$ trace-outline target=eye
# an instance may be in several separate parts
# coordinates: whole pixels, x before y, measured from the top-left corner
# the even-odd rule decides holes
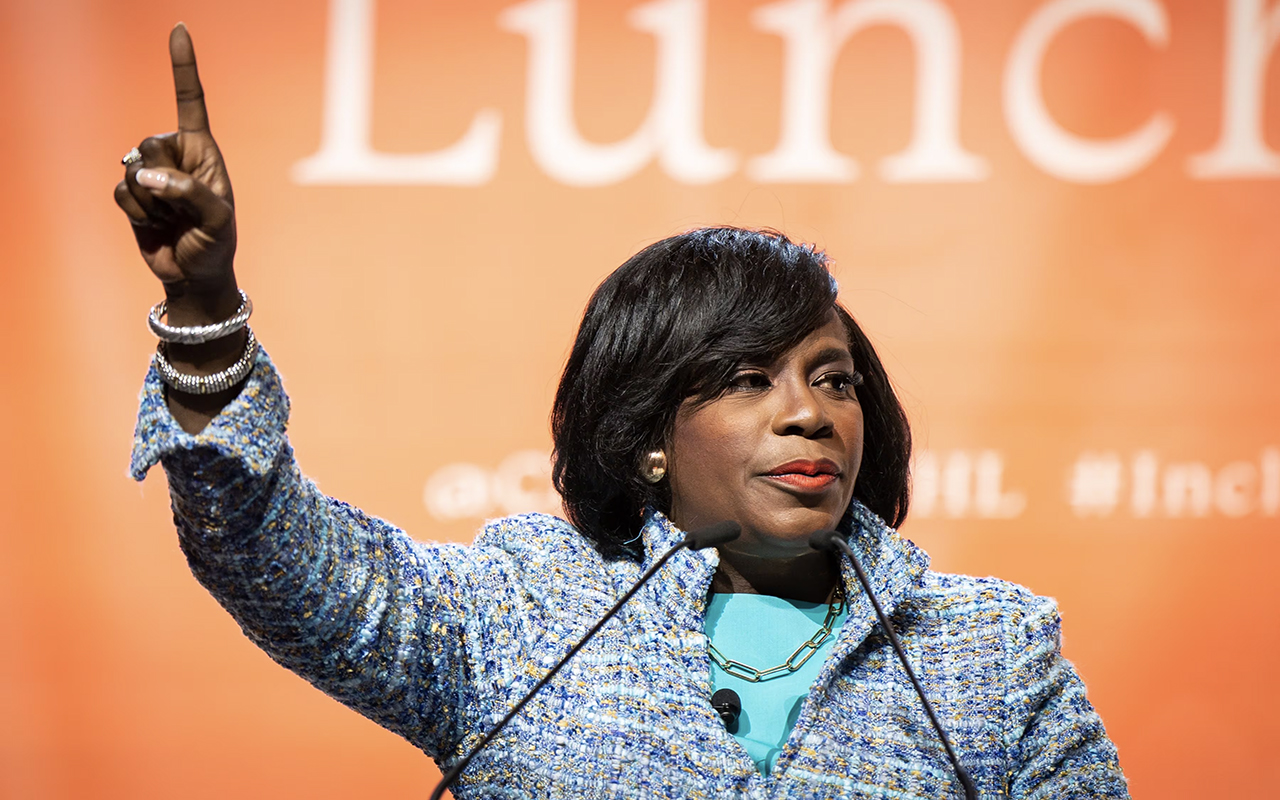
[[[767,375],[762,372],[754,370],[742,370],[735,373],[730,379],[725,391],[732,392],[749,391],[769,388],[771,383]]]
[[[838,371],[826,373],[816,380],[816,385],[829,387],[835,392],[852,396],[854,388],[863,383],[863,375],[855,370],[850,372]]]

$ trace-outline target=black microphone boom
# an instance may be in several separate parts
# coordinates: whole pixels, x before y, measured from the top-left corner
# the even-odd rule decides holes
[[[690,550],[700,550],[709,547],[716,547],[734,540],[740,536],[741,528],[737,522],[727,521],[712,525],[687,533],[682,545],[687,545]]]
[[[909,662],[894,628],[885,614],[855,553],[841,535],[833,530],[821,530],[813,533],[810,538],[811,547],[820,551],[840,550],[848,556],[861,586],[871,603],[881,626],[889,637],[892,646],[922,703],[927,715],[938,735],[953,768],[963,788],[966,800],[978,800],[977,790],[971,778],[960,763],[954,749]]]
[[[580,641],[563,656],[487,734],[453,767],[445,773],[430,795],[430,800],[440,800],[443,793],[470,763],[474,758],[557,673],[621,608],[669,559],[682,549],[698,550],[726,543],[739,537],[741,530],[737,522],[727,521],[688,532],[682,541],[670,549],[641,576],[634,586],[625,593],[593,627],[586,632]]]

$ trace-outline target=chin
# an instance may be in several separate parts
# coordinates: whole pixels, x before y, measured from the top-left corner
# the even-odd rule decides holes
[[[744,525],[744,538],[749,531],[761,555],[779,557],[800,555],[809,551],[809,536],[816,531],[837,528],[844,515],[843,510],[838,515],[816,509],[801,509],[767,519],[752,520]]]

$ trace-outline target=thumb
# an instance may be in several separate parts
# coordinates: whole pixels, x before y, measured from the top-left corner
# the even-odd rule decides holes
[[[173,168],[163,167],[138,169],[134,175],[137,184],[150,191],[152,195],[169,203],[186,207],[199,219],[201,228],[211,232],[223,228],[231,219],[234,213],[230,204],[223,198],[214,193],[209,187],[189,174]]]

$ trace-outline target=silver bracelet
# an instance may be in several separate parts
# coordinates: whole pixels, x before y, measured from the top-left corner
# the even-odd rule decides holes
[[[168,362],[166,355],[166,343],[162,341],[158,345],[154,361],[157,370],[163,382],[175,390],[190,394],[202,395],[216,393],[233,387],[246,377],[252,370],[258,348],[258,343],[251,328],[245,325],[248,335],[244,351],[236,362],[220,372],[206,376],[200,376],[179,372]]]
[[[175,327],[164,324],[159,320],[167,312],[167,301],[162,301],[154,306],[149,313],[148,321],[151,332],[162,341],[184,344],[199,344],[225,337],[245,327],[253,309],[252,302],[243,290],[239,290],[241,301],[240,306],[230,318],[210,325],[183,327]]]

